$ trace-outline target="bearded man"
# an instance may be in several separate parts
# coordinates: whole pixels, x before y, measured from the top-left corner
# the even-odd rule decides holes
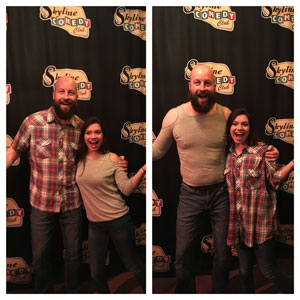
[[[81,129],[83,122],[75,113],[78,105],[78,99],[77,86],[75,80],[68,76],[57,79],[52,96],[52,106],[46,110],[37,112],[25,118],[11,146],[6,153],[6,164],[8,169],[18,157],[28,151],[31,170],[30,183],[30,199],[31,209],[30,213],[34,284],[37,293],[54,293],[53,253],[57,223],[60,224],[62,234],[64,250],[64,285],[67,293],[78,293],[80,289],[80,272],[82,252],[82,202],[78,188],[75,182],[76,165],[75,161]],[[118,164],[126,169],[127,162],[123,160]]]
[[[213,293],[223,293],[228,292],[229,274],[229,249],[226,244],[229,216],[229,201],[227,187],[224,176],[225,158],[225,132],[226,122],[231,112],[229,108],[216,103],[216,81],[212,71],[207,65],[199,64],[194,67],[191,73],[189,85],[188,101],[168,111],[162,122],[162,128],[157,138],[152,145],[153,161],[157,160],[164,156],[170,147],[174,139],[176,143],[180,162],[180,169],[182,181],[177,212],[176,233],[176,259],[174,264],[176,273],[176,293],[196,293],[195,277],[196,255],[199,243],[196,243],[201,226],[204,220],[203,216],[205,212],[209,211],[212,228],[214,247],[212,278]],[[272,151],[268,151],[270,159],[278,159],[278,150],[269,145]]]
[[[12,145],[7,151],[7,169],[24,152],[28,151],[31,170],[30,183],[30,200],[31,208],[30,212],[33,264],[33,273],[36,293],[54,293],[53,263],[52,254],[54,246],[54,240],[56,223],[59,219],[62,233],[65,251],[64,262],[65,286],[66,292],[71,293],[77,292],[80,286],[81,246],[82,216],[82,201],[77,187],[75,183],[75,175],[76,167],[75,160],[81,128],[83,121],[74,114],[78,101],[76,82],[70,77],[62,77],[57,80],[54,88],[52,105],[49,109],[37,112],[25,118],[16,136]]]

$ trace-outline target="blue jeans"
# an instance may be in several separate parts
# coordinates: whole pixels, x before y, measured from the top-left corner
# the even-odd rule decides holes
[[[229,200],[226,182],[220,183],[206,187],[191,187],[184,183],[181,186],[180,199],[177,214],[176,237],[176,259],[174,264],[176,273],[176,293],[196,293],[195,277],[196,255],[199,250],[199,230],[203,222],[203,214],[208,211],[210,215],[210,219],[212,227],[212,231],[214,242],[214,252],[212,276],[213,293],[222,293],[227,292],[229,280],[229,247],[226,246],[227,239],[229,216]]]
[[[52,254],[55,247],[54,238],[57,227],[57,222],[59,221],[62,233],[64,249],[64,281],[66,292],[71,293],[76,293],[79,291],[80,283],[80,272],[82,253],[82,207],[62,213],[54,213],[44,212],[31,207],[30,217],[31,219],[31,235],[32,243],[33,265],[33,270],[36,293],[53,293],[53,286],[54,282],[53,273],[53,259]]]
[[[129,215],[121,218],[121,219],[126,221],[119,222],[115,220],[106,222],[89,222],[89,246],[90,262],[91,276],[95,283],[99,293],[110,293],[107,281],[105,269],[106,263],[106,258],[108,251],[108,246],[110,237],[125,267],[134,275],[141,285],[144,291],[146,290],[146,277],[145,266],[139,258],[136,247],[135,240],[135,227]]]
[[[238,254],[240,274],[242,281],[243,288],[245,293],[255,293],[253,270],[254,260],[254,256],[255,256],[259,267],[264,276],[272,282],[277,286],[285,293],[293,293],[293,281],[288,278],[278,267],[276,263],[275,252],[276,254],[275,243],[274,239],[271,239],[261,244],[256,244],[252,247],[247,247],[244,243],[240,243],[237,248]]]

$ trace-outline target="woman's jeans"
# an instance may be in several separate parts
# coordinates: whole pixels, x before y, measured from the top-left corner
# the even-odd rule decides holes
[[[179,205],[177,212],[176,239],[176,260],[174,265],[176,272],[176,293],[196,293],[195,276],[195,271],[197,252],[201,251],[197,242],[199,239],[199,232],[205,219],[203,216],[205,212],[209,211],[214,244],[214,252],[212,276],[213,290],[216,293],[222,293],[227,292],[229,280],[229,247],[226,246],[228,229],[229,215],[229,200],[226,182],[222,182],[210,186],[202,187],[191,187],[182,182]]]
[[[146,279],[145,264],[142,263],[138,255],[135,243],[135,226],[130,218],[126,222],[109,224],[108,226],[104,224],[108,222],[98,222],[100,223],[89,222],[89,245],[90,261],[91,275],[96,284],[99,293],[110,293],[107,283],[107,280],[105,272],[106,261],[109,239],[110,237],[126,269],[133,273],[145,292],[146,284]]]
[[[36,293],[53,293],[54,288],[53,261],[53,251],[56,247],[55,242],[55,236],[57,233],[57,224],[59,220],[62,233],[64,249],[64,281],[66,292],[71,293],[78,293],[80,286],[80,271],[82,255],[82,207],[62,213],[52,213],[41,211],[31,207],[30,217],[31,221],[31,235],[32,243],[33,265],[33,270]]]
[[[276,263],[275,253],[276,253],[275,243],[274,239],[271,239],[261,244],[256,244],[252,247],[247,247],[244,243],[240,243],[237,248],[238,254],[240,273],[241,278],[245,293],[255,293],[253,270],[254,260],[254,256],[255,256],[259,267],[264,276],[278,287],[285,293],[293,293],[293,281],[288,278],[278,267]]]

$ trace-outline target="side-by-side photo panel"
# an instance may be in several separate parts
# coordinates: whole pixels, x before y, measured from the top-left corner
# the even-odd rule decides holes
[[[152,212],[153,218],[153,294],[259,293],[263,294],[294,293],[294,76],[294,6],[235,7],[229,6],[180,6],[174,7],[153,7],[152,13],[153,57],[153,104],[152,152],[153,168]]]
[[[7,213],[6,244],[6,294],[54,293],[115,294],[146,294],[146,7],[121,6],[117,7],[67,6],[6,7],[6,108],[7,124],[6,141],[7,183],[6,206]]]

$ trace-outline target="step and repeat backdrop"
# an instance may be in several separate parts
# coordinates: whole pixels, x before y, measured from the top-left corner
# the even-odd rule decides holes
[[[170,109],[187,101],[188,83],[192,68],[199,63],[207,64],[212,68],[216,77],[218,102],[232,110],[239,107],[246,107],[253,119],[255,132],[267,143],[274,145],[280,152],[278,163],[285,164],[293,159],[294,141],[294,7],[288,6],[243,7],[215,6],[190,6],[188,7],[153,7],[153,139],[159,134],[163,118]],[[153,277],[174,276],[176,211],[178,206],[179,190],[181,181],[178,156],[175,143],[162,159],[153,163],[152,213],[153,217]],[[277,238],[278,239],[278,257],[293,257],[294,218],[294,176],[293,171],[279,192],[278,190],[278,208],[279,222]],[[199,242],[199,260],[195,262],[199,274],[207,274],[211,272],[213,249],[213,241],[208,217]],[[236,253],[233,248],[232,268],[236,262]]]
[[[6,38],[7,44],[6,91],[7,124],[6,147],[10,147],[14,137],[25,117],[35,112],[46,109],[51,105],[53,86],[58,78],[67,75],[71,76],[76,80],[79,96],[79,107],[77,115],[84,120],[93,115],[99,116],[107,130],[110,150],[120,155],[125,155],[128,164],[128,173],[130,177],[145,163],[146,155],[146,7],[69,7],[43,6],[41,7],[6,7]],[[23,155],[7,172],[7,196],[6,201],[7,223],[7,289],[15,289],[33,286],[31,266],[32,262],[29,211],[29,182],[30,170],[27,155]],[[145,177],[143,183],[131,196],[126,198],[136,227],[136,242],[141,258],[145,260],[146,205],[145,196]],[[57,251],[54,261],[58,281],[63,281],[63,248],[59,229],[57,235]],[[107,262],[109,275],[121,273],[125,269],[112,247]],[[87,219],[85,219],[83,240],[84,274],[89,277],[89,256],[88,252]]]

